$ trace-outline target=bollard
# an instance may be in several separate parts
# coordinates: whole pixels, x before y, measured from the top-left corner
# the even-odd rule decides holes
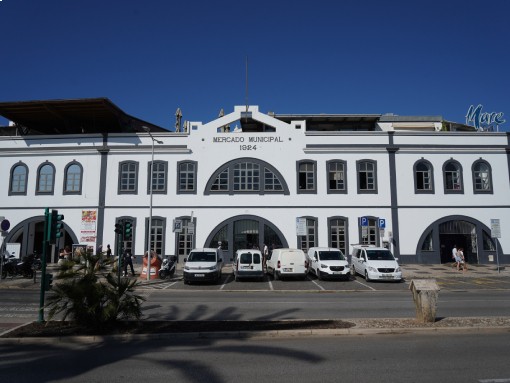
[[[409,287],[412,292],[416,308],[416,319],[421,322],[435,322],[438,294],[440,290],[435,279],[416,279],[411,281],[410,287]]]

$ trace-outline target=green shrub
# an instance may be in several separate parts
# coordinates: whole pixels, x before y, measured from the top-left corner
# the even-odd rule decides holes
[[[48,315],[50,320],[58,314],[62,314],[62,320],[71,320],[82,326],[97,329],[106,326],[114,325],[118,321],[135,319],[139,320],[142,316],[141,305],[145,298],[135,294],[135,287],[139,285],[139,281],[126,278],[120,278],[109,268],[111,261],[103,259],[102,253],[95,255],[90,252],[83,252],[71,261],[66,261],[60,266],[52,292],[47,300]]]

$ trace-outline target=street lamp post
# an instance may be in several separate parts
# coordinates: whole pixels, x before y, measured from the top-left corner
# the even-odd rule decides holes
[[[148,257],[147,262],[147,280],[150,281],[151,259],[151,245],[152,219],[153,197],[153,178],[154,174],[153,170],[154,156],[154,151],[155,141],[159,144],[163,144],[163,142],[154,138],[150,132],[150,128],[143,126],[142,128],[148,133],[152,140],[151,160],[150,167],[150,178],[149,191],[150,195],[149,214],[149,222],[147,244],[147,249],[148,247],[147,253]]]

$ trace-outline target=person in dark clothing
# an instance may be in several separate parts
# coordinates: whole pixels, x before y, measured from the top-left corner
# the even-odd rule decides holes
[[[131,271],[131,272],[134,277],[135,274],[132,260],[133,256],[130,251],[130,250],[127,249],[124,251],[123,258],[124,274],[122,275],[126,276],[128,275],[127,268],[129,264]]]

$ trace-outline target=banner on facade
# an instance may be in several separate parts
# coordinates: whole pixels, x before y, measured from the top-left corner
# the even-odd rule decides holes
[[[96,229],[97,221],[97,210],[82,210],[82,214],[80,232],[80,244],[84,244],[95,247],[97,239],[97,233]]]

